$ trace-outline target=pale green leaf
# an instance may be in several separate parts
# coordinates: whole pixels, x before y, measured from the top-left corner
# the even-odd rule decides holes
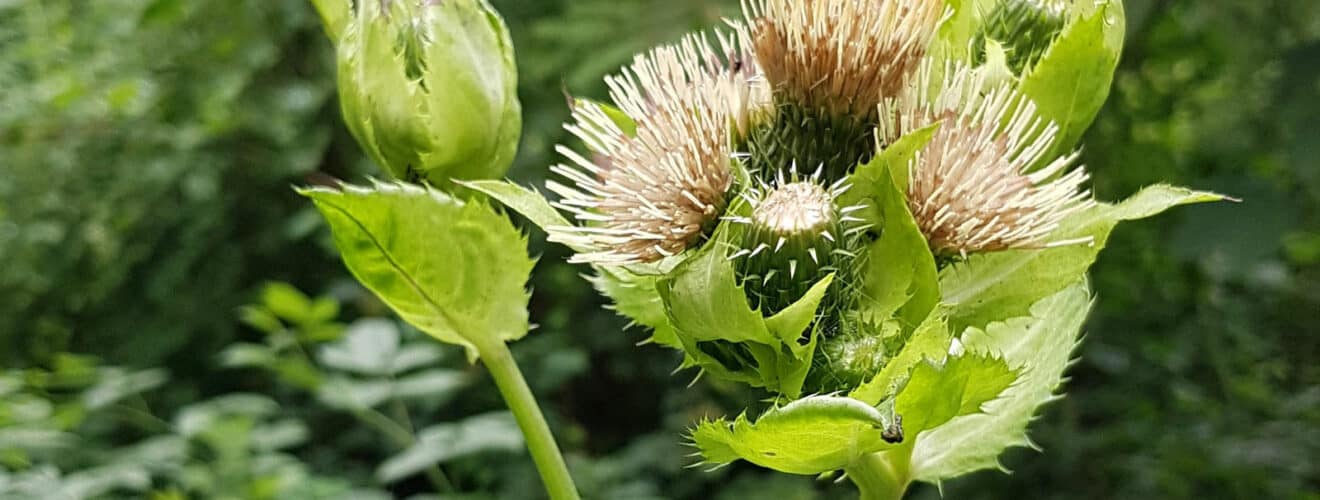
[[[929,316],[913,333],[911,337],[897,354],[886,363],[879,373],[853,391],[849,396],[865,402],[876,404],[896,394],[907,380],[913,369],[920,363],[927,360],[938,362],[943,362],[949,350],[952,338],[945,318],[937,312]]]
[[[1033,68],[1022,77],[1020,90],[1036,104],[1038,116],[1049,120],[1061,127],[1049,159],[1072,150],[1092,122],[1108,96],[1122,47],[1125,27],[1125,15],[1121,0],[1102,0],[1097,2],[1078,2],[1085,5],[1076,9],[1077,13]]]
[[[967,326],[982,327],[991,322],[1028,315],[1031,305],[1081,280],[1118,222],[1150,217],[1174,206],[1223,200],[1221,195],[1156,184],[1117,205],[1101,203],[1064,221],[1050,239],[1062,241],[1091,236],[1094,244],[1076,244],[1038,250],[1012,250],[971,256],[968,260],[945,268],[940,272],[940,286],[955,332]]]
[[[798,300],[773,316],[765,320],[765,324],[769,331],[785,345],[794,350],[797,358],[802,358],[801,351],[806,350],[799,341],[807,329],[817,317],[817,310],[833,282],[835,274],[831,273],[817,282]]]
[[[913,478],[933,483],[977,470],[999,467],[997,456],[1010,446],[1030,446],[1025,430],[1038,408],[1053,399],[1055,389],[1059,386],[1091,303],[1085,283],[1078,283],[1039,302],[1031,308],[1031,316],[992,324],[985,330],[970,330],[961,338],[967,351],[1003,356],[1010,366],[1021,367],[1021,378],[998,398],[984,405],[984,413],[960,417],[927,433],[916,443],[911,462]]]
[[[432,189],[404,184],[377,184],[374,188],[348,187],[341,191],[317,188],[302,190],[328,220],[343,260],[354,276],[408,322],[441,341],[466,347],[470,359],[475,360],[478,345],[520,339],[528,330],[526,281],[534,263],[526,254],[524,238],[506,217],[479,203],[465,203]]]
[[[482,193],[493,198],[526,218],[544,231],[554,227],[566,227],[572,225],[550,203],[545,197],[535,190],[528,189],[508,181],[494,180],[479,180],[475,181],[455,181],[459,185]]]
[[[1003,359],[990,355],[968,353],[960,356],[950,356],[942,363],[927,361],[918,363],[906,385],[897,396],[895,409],[902,416],[904,433],[911,439],[917,439],[918,446],[926,436],[918,436],[922,431],[934,429],[956,417],[979,412],[983,404],[996,398],[1008,388],[1018,376]]]
[[[866,248],[865,266],[861,278],[859,307],[864,317],[883,321],[897,314],[904,331],[911,332],[928,316],[939,300],[939,286],[936,263],[927,243],[909,209],[904,192],[895,180],[895,173],[907,171],[905,158],[909,158],[929,140],[935,128],[927,127],[904,137],[888,150],[899,157],[891,160],[883,153],[875,160],[859,168],[852,178],[861,203],[866,203],[869,208],[862,217],[877,225],[880,237]]]
[[[986,16],[996,4],[996,0],[946,0],[945,3],[950,13],[939,29],[936,38],[932,43],[931,52],[936,61],[942,62],[934,67],[944,67],[943,61],[971,61],[972,40],[980,29]]]
[[[881,436],[891,424],[889,416],[874,407],[850,398],[831,396],[810,396],[768,411],[753,423],[743,414],[730,423],[722,419],[700,423],[692,432],[691,437],[707,464],[716,465],[728,464],[740,459],[781,472],[809,475],[841,469],[861,456],[894,447]]]
[[[697,341],[711,341],[720,340],[732,342],[754,341],[769,345],[778,344],[777,340],[766,327],[763,315],[751,308],[742,287],[738,284],[733,267],[717,241],[712,241],[695,256],[677,267],[672,274],[659,280],[658,289],[671,322],[679,334]]]

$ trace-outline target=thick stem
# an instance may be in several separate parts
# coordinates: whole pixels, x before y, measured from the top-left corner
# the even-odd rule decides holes
[[[506,344],[498,340],[478,346],[480,358],[487,367],[520,428],[524,436],[527,447],[542,478],[546,490],[552,500],[576,500],[580,498],[555,440],[527,384]]]
[[[860,494],[860,500],[902,500],[908,484],[906,456],[901,448],[895,453],[874,453],[863,457],[851,466],[845,469],[848,478],[858,487]]]

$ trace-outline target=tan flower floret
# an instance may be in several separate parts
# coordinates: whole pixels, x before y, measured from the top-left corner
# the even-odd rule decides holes
[[[744,0],[743,7],[754,52],[776,94],[806,108],[823,110],[835,116],[873,116],[875,106],[883,96],[893,95],[922,59],[944,11],[942,0]]]
[[[746,129],[749,116],[763,106],[767,99],[751,55],[743,52],[734,38],[717,35],[719,51],[703,36],[690,36],[677,45],[661,47],[638,57],[621,75],[606,78],[612,98],[618,107],[637,127],[632,135],[600,106],[586,101],[576,106],[567,129],[583,141],[592,153],[589,158],[561,145],[556,149],[569,161],[552,169],[571,183],[550,182],[547,187],[562,197],[557,206],[572,213],[583,226],[550,228],[550,240],[591,249],[574,256],[570,261],[612,265],[652,262],[679,253],[697,241],[724,211],[731,182],[735,138]]]
[[[1070,170],[1078,155],[1074,153],[1044,162],[1059,131],[1058,126],[1035,116],[1036,106],[1006,84],[990,85],[984,73],[965,67],[947,68],[942,84],[932,85],[932,68],[926,64],[898,96],[883,103],[878,138],[889,144],[905,134],[937,122],[941,123],[927,146],[911,160],[907,194],[909,207],[933,250],[948,255],[1022,248],[1038,248],[1090,242],[1090,238],[1049,241],[1062,220],[1093,203],[1083,185],[1089,177],[1082,167]]]

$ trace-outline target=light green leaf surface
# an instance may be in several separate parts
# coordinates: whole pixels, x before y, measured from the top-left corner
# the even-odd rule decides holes
[[[849,396],[871,404],[876,404],[894,395],[908,379],[914,367],[926,360],[941,362],[947,357],[952,338],[945,318],[937,312],[932,314],[918,327],[899,353],[887,362],[880,372],[871,379],[854,390]]]
[[[435,190],[404,184],[378,184],[371,188],[349,186],[341,191],[318,188],[299,191],[312,199],[329,223],[344,262],[355,277],[408,322],[441,341],[466,347],[470,360],[475,360],[478,345],[520,339],[528,330],[526,281],[534,263],[526,254],[524,237],[504,216],[479,203],[464,203]]]
[[[716,465],[728,464],[740,459],[781,472],[809,475],[841,469],[863,455],[895,447],[883,440],[882,434],[891,422],[887,415],[873,407],[851,398],[830,396],[810,396],[768,411],[753,423],[743,414],[730,423],[723,419],[701,423],[693,431],[691,437],[707,464]]]
[[[984,405],[984,413],[959,417],[945,425],[931,430],[916,442],[911,461],[912,478],[932,483],[978,470],[1000,467],[997,457],[1008,447],[1031,445],[1024,431],[1039,407],[1055,398],[1054,391],[1059,386],[1091,303],[1089,291],[1085,283],[1078,283],[1039,302],[1031,308],[1031,316],[992,324],[985,330],[971,329],[961,338],[968,352],[991,353],[1004,358],[1010,366],[1021,367],[1021,376],[1002,396]]]
[[[556,211],[547,199],[537,191],[525,188],[509,181],[497,180],[479,180],[477,181],[455,181],[460,185],[487,195],[523,216],[544,231],[552,227],[566,227],[572,224]]]
[[[1125,24],[1125,15],[1121,0],[1103,0],[1095,2],[1087,0],[1074,7],[1075,16],[1034,67],[1021,78],[1020,90],[1036,104],[1038,115],[1057,124],[1060,129],[1051,154],[1046,158],[1053,158],[1072,150],[1095,118],[1108,96],[1123,43]]]
[[[923,431],[937,428],[955,417],[979,412],[983,404],[996,398],[1015,381],[1018,375],[1004,360],[992,355],[969,353],[959,356],[950,356],[942,363],[927,361],[918,363],[906,385],[898,395],[895,408],[903,418],[903,429],[909,439],[917,439],[918,446],[925,437],[918,434]]]
[[[861,302],[859,306],[864,317],[880,320],[888,319],[896,313],[905,332],[910,332],[922,323],[939,301],[939,286],[935,260],[907,205],[903,187],[906,183],[908,160],[929,141],[937,127],[931,126],[906,135],[871,162],[858,168],[852,179],[858,202],[867,204],[868,209],[860,211],[864,219],[877,225],[881,236],[867,248],[864,270],[861,279]]]
[[[1051,239],[1063,241],[1088,236],[1094,238],[1094,244],[1077,244],[1039,250],[1013,250],[971,256],[968,260],[943,269],[940,274],[940,286],[955,332],[969,326],[981,328],[993,321],[1028,315],[1031,305],[1081,280],[1118,222],[1154,216],[1174,206],[1224,200],[1224,196],[1163,185],[1157,185],[1145,189],[1127,200],[1116,205],[1101,203],[1064,221]]]
[[[658,288],[673,326],[682,335],[697,341],[709,341],[722,340],[732,342],[754,341],[769,345],[777,344],[778,340],[770,333],[760,312],[753,310],[748,303],[745,293],[738,284],[734,269],[717,239],[710,242],[695,256],[677,267],[671,275],[659,280]]]

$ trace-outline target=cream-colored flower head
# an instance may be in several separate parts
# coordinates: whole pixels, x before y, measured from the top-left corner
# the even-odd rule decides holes
[[[750,43],[776,96],[807,108],[823,110],[835,116],[872,116],[881,97],[892,95],[920,62],[944,12],[943,0],[744,0],[743,7],[749,30]]]
[[[549,182],[548,188],[563,197],[557,206],[572,213],[582,226],[551,228],[549,240],[589,249],[572,257],[570,261],[609,265],[651,262],[677,254],[695,243],[722,215],[732,181],[735,139],[746,131],[751,116],[766,105],[768,98],[753,58],[743,51],[735,38],[717,34],[717,46],[704,36],[690,36],[677,45],[660,47],[635,58],[633,64],[619,75],[606,78],[613,102],[635,125],[635,133],[626,130],[599,105],[581,101],[573,111],[573,121],[565,127],[584,142],[592,154],[589,158],[561,145],[557,149],[569,162],[552,168],[570,183]]]
[[[1036,116],[1036,106],[1006,84],[991,84],[984,73],[964,66],[945,68],[943,82],[932,82],[933,68],[927,63],[895,98],[888,99],[880,106],[881,124],[876,137],[889,144],[905,134],[937,122],[941,124],[926,147],[913,158],[909,166],[908,205],[933,250],[946,255],[1083,243],[1090,240],[1050,240],[1062,220],[1093,203],[1089,193],[1083,186],[1089,175],[1080,167],[1070,170],[1077,158],[1075,153],[1052,159],[1046,157],[1059,131],[1058,126]]]

